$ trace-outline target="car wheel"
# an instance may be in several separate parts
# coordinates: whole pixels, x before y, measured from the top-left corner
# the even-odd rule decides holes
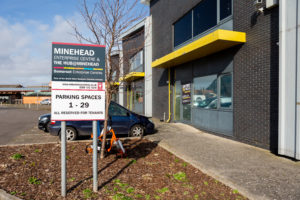
[[[130,136],[133,137],[142,137],[144,133],[144,127],[141,125],[137,124],[133,126],[130,131]]]
[[[45,130],[43,131],[48,132],[49,132],[50,128],[49,130],[50,124],[50,122],[48,122],[45,126]]]
[[[76,140],[77,136],[77,132],[74,128],[70,127],[66,127],[66,140],[68,141],[72,141]],[[60,141],[61,139],[61,133],[59,133]]]

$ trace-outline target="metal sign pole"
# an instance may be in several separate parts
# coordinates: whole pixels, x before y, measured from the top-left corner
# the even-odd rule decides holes
[[[66,121],[61,121],[61,196],[66,197]]]
[[[98,171],[97,154],[98,149],[97,145],[98,141],[97,128],[97,121],[93,121],[93,191],[96,192],[98,191]]]

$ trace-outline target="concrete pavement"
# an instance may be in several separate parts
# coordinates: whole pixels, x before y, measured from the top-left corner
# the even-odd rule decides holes
[[[251,199],[259,200],[260,199],[300,199],[300,162],[297,162],[271,154],[269,151],[206,133],[187,125],[179,123],[163,123],[156,120],[155,123],[158,130],[156,134],[146,136],[147,139],[159,142],[158,144],[184,160],[190,163],[205,173],[217,179]]]

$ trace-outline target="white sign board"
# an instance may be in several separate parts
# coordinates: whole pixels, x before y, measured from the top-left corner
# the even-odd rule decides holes
[[[56,81],[52,83],[52,99],[51,120],[56,121],[79,121],[87,120],[85,121],[104,120],[105,118],[105,83],[99,82],[100,83],[94,82],[62,82]]]

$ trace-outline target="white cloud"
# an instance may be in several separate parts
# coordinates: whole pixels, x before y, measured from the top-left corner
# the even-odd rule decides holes
[[[76,38],[71,35],[72,29],[65,19],[58,15],[54,17],[54,25],[52,26],[33,20],[28,20],[23,23],[18,23],[12,24],[0,17],[0,84],[19,84],[28,85],[47,84],[51,79],[51,42],[76,42]]]

